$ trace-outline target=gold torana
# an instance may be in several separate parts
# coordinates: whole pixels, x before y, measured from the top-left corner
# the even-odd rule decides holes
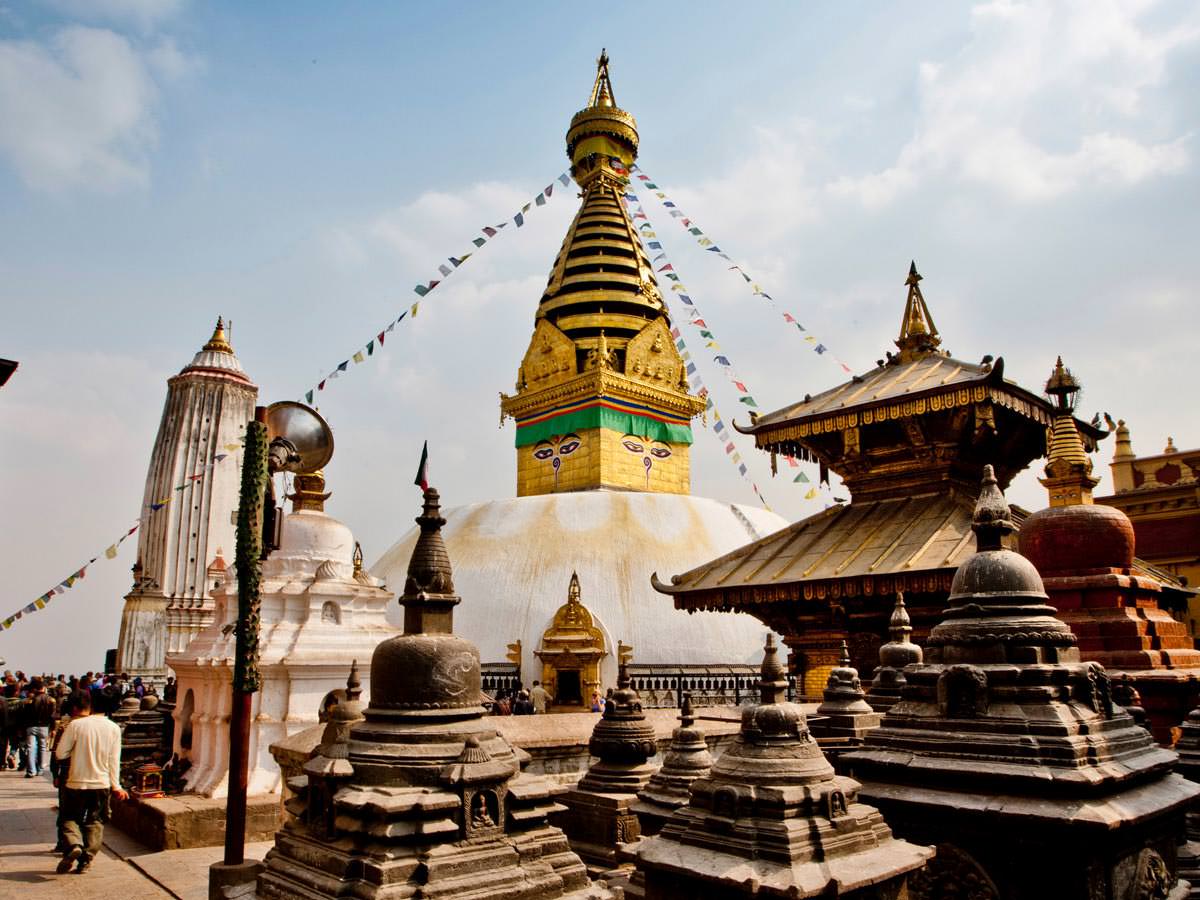
[[[616,105],[606,54],[602,53],[587,106],[572,118],[566,139],[572,174],[581,191],[581,204],[556,258],[538,308],[531,342],[518,370],[515,394],[501,396],[502,417],[517,420],[518,496],[602,488],[689,493],[690,420],[703,411],[704,401],[689,394],[687,372],[671,336],[668,312],[647,254],[622,200],[627,173],[638,153],[638,135],[634,117]]]

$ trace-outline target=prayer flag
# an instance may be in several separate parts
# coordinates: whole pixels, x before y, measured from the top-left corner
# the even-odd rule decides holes
[[[429,291],[429,288],[423,284],[419,284],[414,287],[414,291],[420,296],[424,297]]]
[[[352,359],[356,364],[361,364],[365,359],[364,353],[360,350],[353,354]]]
[[[44,609],[47,601],[43,598],[39,598],[35,601],[35,605],[37,609]]]
[[[337,372],[344,372],[348,369],[349,360],[340,363],[337,367]]]
[[[700,329],[699,333],[703,338],[713,339],[714,335],[708,330]]]
[[[849,374],[853,371],[846,364],[839,361],[839,364],[844,371]]]
[[[647,247],[651,249],[659,250],[663,249],[661,243],[656,241],[651,241],[647,243]]]
[[[452,269],[448,265],[444,264],[440,264],[438,267],[440,273],[445,277],[451,274]]]
[[[719,355],[714,358],[716,362],[720,365],[724,367],[731,367],[731,363],[724,355]]]
[[[817,492],[815,488],[811,488],[804,494],[804,499],[809,500],[816,498]]]
[[[828,348],[821,344],[817,344],[814,348],[815,352],[820,355],[826,352]]]
[[[804,472],[800,472],[796,477],[795,481],[803,483],[808,483],[811,481]]]
[[[689,233],[699,236],[703,233],[698,227],[693,227],[689,229]]]
[[[748,394],[748,390],[742,382],[738,381],[734,381],[735,386],[741,391]]]
[[[670,201],[665,201],[663,204],[664,207],[673,208],[677,205],[674,202]]]
[[[514,221],[518,228],[523,226],[524,222],[524,218],[523,213],[518,212],[514,217]]]
[[[306,398],[306,402],[311,406],[313,403],[313,399],[314,393],[311,389],[305,393]]]
[[[482,247],[486,242],[486,238],[482,238],[476,237],[478,238],[473,239],[473,244],[477,247]]]
[[[378,343],[382,347],[385,341],[385,332],[381,331],[377,336]]]
[[[201,479],[204,477],[202,472],[200,473],[191,475],[189,478],[193,482]]]
[[[369,356],[373,355],[374,345],[374,340],[369,340],[366,346],[367,351],[367,355]]]
[[[428,450],[427,441],[425,441],[423,447],[418,469],[414,483],[422,488],[423,491],[428,490],[429,486],[428,481]]]
[[[413,317],[417,315],[419,303],[414,303],[411,308],[410,311]]]
[[[706,321],[698,317],[692,320],[695,325],[707,327]]]
[[[484,226],[482,230],[489,238],[497,235],[497,230],[490,226]]]
[[[739,397],[739,401],[747,405],[747,406],[757,408],[757,404],[751,396]]]
[[[668,263],[662,267],[657,270],[660,272],[668,271],[673,271],[673,264]]]
[[[544,193],[539,193],[535,199],[535,204],[538,206],[544,206],[546,203],[546,198]]]
[[[647,181],[644,186],[649,189],[658,190],[658,185]]]
[[[318,391],[322,391],[325,389],[326,381],[327,380],[323,380],[318,384],[317,389]]]
[[[186,482],[174,488],[174,491],[178,492],[184,490],[187,486]]]
[[[739,463],[738,466],[739,471],[743,476],[747,475],[747,466],[743,463]]]
[[[706,237],[699,240],[699,245],[707,247],[712,245],[712,241]]]
[[[730,441],[725,447],[725,451],[727,455],[733,452],[735,448],[734,444]]]
[[[546,186],[543,192],[547,198],[551,196],[553,188],[553,182]]]
[[[224,453],[219,453],[214,458],[215,462],[220,462],[227,458],[228,454]]]
[[[568,173],[564,173],[559,175],[558,179],[562,184],[563,186],[567,186],[570,180]]]

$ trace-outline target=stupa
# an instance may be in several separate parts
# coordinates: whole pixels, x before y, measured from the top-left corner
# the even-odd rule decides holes
[[[707,776],[711,770],[713,760],[703,733],[694,727],[695,722],[690,693],[685,697],[679,713],[680,726],[673,731],[671,743],[663,758],[663,764],[637,795],[638,799],[632,808],[639,820],[641,832],[646,835],[657,834],[671,814],[688,802],[691,784],[698,778]]]
[[[477,648],[453,632],[453,612],[460,602],[443,538],[438,491],[426,489],[423,510],[417,521],[422,533],[413,553],[401,601],[406,631],[379,644],[371,660],[373,693],[363,720],[351,724],[345,767],[308,772],[308,787],[292,807],[301,817],[289,819],[277,836],[258,884],[258,896],[273,899],[353,897],[359,898],[440,897],[473,900],[489,898],[581,898],[602,895],[602,889],[591,886],[579,858],[572,853],[562,832],[546,823],[554,805],[547,782],[521,772],[519,754],[495,731],[481,704],[480,662]],[[341,779],[336,792],[311,790],[325,770]]]
[[[620,848],[640,837],[640,824],[634,808],[638,793],[646,787],[658,768],[647,761],[658,752],[654,728],[647,722],[638,694],[630,686],[626,661],[622,660],[619,672],[618,687],[607,700],[603,714],[593,730],[589,743],[589,752],[598,759],[587,771],[574,789],[567,791],[560,799],[566,810],[562,823],[573,848],[586,863],[590,872],[597,875],[617,866]]]
[[[1050,600],[1079,639],[1080,657],[1104,664],[1113,679],[1126,676],[1143,701],[1152,730],[1160,743],[1172,744],[1172,730],[1200,700],[1200,656],[1185,625],[1159,606],[1165,584],[1144,571],[1134,571],[1135,531],[1127,515],[1118,508],[1094,503],[1092,491],[1098,482],[1072,417],[1081,385],[1059,357],[1045,388],[1058,410],[1050,434],[1043,484],[1049,494],[1049,506],[1029,516],[1020,529],[1019,550],[1037,567]]]
[[[929,633],[924,664],[907,666],[902,696],[860,748],[841,759],[862,784],[862,797],[878,806],[898,836],[937,847],[938,855],[916,882],[917,896],[935,897],[968,884],[980,898],[1175,896],[1175,843],[1182,834],[1184,812],[1200,790],[1172,771],[1177,756],[1161,747],[1112,700],[1108,673],[1096,662],[1081,662],[1076,638],[1050,605],[1035,566],[1023,556],[1001,546],[1015,525],[990,467],[986,467],[972,522],[978,551],[956,571],[944,619]]]
[[[890,641],[880,647],[879,656],[880,664],[875,670],[871,685],[867,692],[867,701],[876,712],[885,713],[899,700],[905,682],[904,669],[907,665],[924,661],[921,648],[911,640],[912,627],[902,592],[897,592],[894,610],[889,621],[889,631]]]
[[[828,740],[827,752],[832,746],[838,749],[853,747],[860,744],[868,731],[880,725],[880,716],[867,701],[858,672],[850,664],[848,648],[843,640],[841,657],[838,665],[831,670],[821,703],[816,710],[816,716],[821,717],[809,727],[814,737]]]
[[[639,137],[634,116],[617,106],[606,54],[601,56],[587,105],[572,117],[565,143],[581,198],[538,305],[531,341],[517,369],[515,389],[501,400],[501,418],[515,420],[516,496],[447,510],[444,539],[456,563],[456,578],[464,594],[489,597],[489,602],[460,610],[459,631],[478,646],[485,663],[500,663],[519,640],[521,676],[526,684],[538,678],[563,707],[567,698],[581,711],[589,709],[584,681],[608,688],[616,683],[618,639],[639,648],[639,665],[748,664],[756,662],[761,628],[750,616],[688,615],[671,607],[647,583],[652,571],[680,571],[786,526],[786,520],[765,509],[692,496],[690,477],[691,420],[703,412],[704,401],[689,392],[685,369],[671,336],[669,315],[650,262],[622,200],[624,171],[637,159]],[[414,530],[400,539],[370,569],[398,592],[418,536]],[[592,628],[585,645],[576,644],[574,625],[554,621],[573,571],[583,588],[581,601]],[[554,650],[568,630],[574,654],[536,656],[540,649]]]
[[[168,391],[152,453],[142,501],[143,522],[138,534],[133,586],[125,598],[117,649],[116,670],[155,683],[163,683],[168,675],[166,654],[180,652],[213,619],[213,573],[209,570],[224,548],[234,548],[235,532],[232,516],[238,505],[242,440],[246,423],[252,418],[257,389],[245,372],[228,339],[223,321],[218,318],[213,334],[188,365],[168,381]]]
[[[761,667],[760,704],[743,710],[741,731],[734,745],[718,758],[709,775],[693,781],[689,803],[675,811],[657,835],[646,837],[629,850],[643,879],[646,900],[679,900],[760,897],[801,898],[809,897],[882,898],[904,897],[907,878],[932,856],[932,851],[895,838],[877,810],[859,801],[859,785],[851,778],[837,776],[808,731],[802,708],[786,701],[786,678],[773,641],[769,636]]]
[[[349,528],[323,511],[329,495],[320,472],[295,476],[292,511],[283,518],[279,545],[263,563],[259,656],[263,687],[254,695],[250,735],[249,795],[270,794],[281,789],[281,773],[269,749],[271,744],[317,724],[328,695],[344,687],[346,671],[355,659],[365,659],[381,641],[398,631],[385,620],[391,594],[361,568],[361,554]],[[188,791],[212,797],[227,796],[229,755],[229,714],[236,639],[231,626],[237,615],[237,587],[232,568],[215,595],[215,619],[180,653],[167,657],[177,676],[175,751],[192,763],[187,775]],[[369,676],[363,688],[370,695]]]
[[[1178,853],[1179,876],[1189,881],[1193,887],[1188,895],[1189,900],[1200,900],[1200,807],[1200,803],[1194,802],[1187,813],[1185,841],[1180,845]],[[1177,771],[1193,782],[1200,783],[1200,707],[1191,711],[1181,726],[1181,734],[1175,748],[1179,756]]]

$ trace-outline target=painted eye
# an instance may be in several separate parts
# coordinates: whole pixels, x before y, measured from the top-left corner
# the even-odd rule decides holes
[[[568,439],[559,446],[559,454],[565,456],[577,450],[581,445],[581,441]]]
[[[549,446],[538,446],[533,452],[534,459],[545,460],[554,456],[554,449]]]
[[[635,453],[639,453],[643,452],[643,445],[631,439],[627,439],[622,442],[624,447],[629,451]]]
[[[661,459],[666,458],[672,455],[672,451],[666,447],[654,447],[649,450],[651,455]]]

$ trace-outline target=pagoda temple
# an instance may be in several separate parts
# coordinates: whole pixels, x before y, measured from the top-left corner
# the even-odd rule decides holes
[[[761,643],[761,626],[749,616],[686,615],[650,588],[653,571],[682,571],[785,526],[787,521],[765,509],[692,496],[690,475],[691,423],[705,408],[704,400],[690,393],[685,366],[671,338],[668,309],[623,198],[625,177],[638,154],[639,136],[634,116],[617,106],[607,55],[600,55],[586,106],[571,117],[565,147],[581,199],[537,304],[530,340],[518,362],[514,392],[500,395],[501,417],[515,421],[516,495],[447,510],[444,536],[465,593],[487,594],[491,603],[462,610],[459,627],[481,649],[485,680],[541,680],[560,710],[587,711],[590,692],[616,686],[619,642],[637,648],[638,662],[628,673],[635,681],[653,670],[660,695],[674,702],[687,673],[752,678]],[[371,569],[399,593],[418,534],[410,529]]]
[[[874,670],[897,590],[903,592],[918,636],[925,634],[941,613],[956,568],[975,552],[971,518],[984,464],[993,463],[1001,487],[1045,452],[1047,430],[1054,422],[1054,407],[1043,397],[1004,378],[1004,359],[985,356],[977,364],[955,359],[944,349],[913,264],[906,279],[907,297],[895,354],[889,352],[873,369],[831,389],[755,419],[741,432],[754,435],[757,448],[814,462],[842,477],[851,499],[663,583],[655,579],[655,588],[673,596],[679,609],[747,611],[784,636],[806,696],[819,695],[838,660],[841,641],[848,641],[852,666],[860,671]],[[1105,433],[1088,423],[1075,422],[1083,445],[1092,450]]]

